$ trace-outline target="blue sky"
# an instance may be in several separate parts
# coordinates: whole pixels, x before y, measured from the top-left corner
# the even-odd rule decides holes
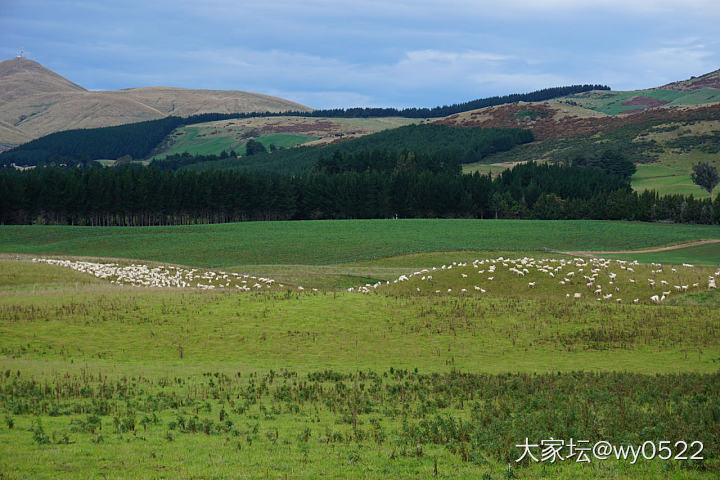
[[[0,0],[0,59],[12,58],[22,46],[27,56],[90,90],[162,85],[195,88],[246,90],[280,96],[317,108],[348,106],[432,106],[574,83],[603,83],[620,90],[650,87],[720,69],[720,0],[495,0],[294,1],[78,0]]]

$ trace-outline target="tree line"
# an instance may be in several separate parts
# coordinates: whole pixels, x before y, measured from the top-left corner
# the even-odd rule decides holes
[[[386,117],[429,118],[437,118],[472,110],[517,102],[540,102],[568,95],[595,90],[610,90],[610,86],[585,84],[560,87],[547,88],[523,94],[514,94],[484,98],[461,103],[430,108],[420,108],[414,107],[401,109],[376,107],[316,110],[312,112],[311,116],[353,118]]]
[[[390,170],[367,169],[362,171],[348,170],[337,173],[318,171],[299,176],[256,173],[231,170],[199,172],[127,166],[112,168],[63,169],[47,167],[24,171],[0,169],[0,224],[52,224],[126,226],[214,223],[254,220],[347,219],[366,218],[511,218],[664,221],[720,224],[720,196],[714,201],[679,195],[661,196],[654,192],[633,193],[627,178],[594,168],[530,163],[518,165],[496,177],[421,169],[415,155],[397,154],[395,166]]]

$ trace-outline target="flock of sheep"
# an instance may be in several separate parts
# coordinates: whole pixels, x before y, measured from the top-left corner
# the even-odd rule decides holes
[[[534,289],[542,287],[544,292],[563,293],[565,297],[577,299],[589,297],[607,301],[640,303],[645,302],[663,303],[673,294],[695,292],[705,289],[716,289],[720,272],[685,264],[677,267],[658,264],[642,265],[636,262],[598,258],[549,259],[522,258],[514,259],[500,257],[493,259],[475,260],[471,262],[459,262],[414,272],[391,281],[365,285],[347,290],[365,293],[387,289],[397,289],[406,282],[408,286],[404,290],[419,294],[466,294],[471,293],[522,294],[524,289],[529,295]]]
[[[271,289],[275,285],[275,281],[267,278],[220,271],[216,272],[211,270],[189,269],[172,266],[164,266],[150,267],[142,264],[120,265],[116,263],[100,263],[42,258],[33,258],[34,263],[45,263],[70,268],[76,271],[89,274],[102,279],[107,279],[112,283],[144,287],[187,288],[211,289],[222,288],[232,288],[241,291],[254,291]],[[283,284],[277,284],[277,288],[284,288]]]
[[[500,257],[469,262],[457,262],[439,267],[427,268],[395,279],[348,289],[348,291],[361,293],[382,292],[386,289],[403,289],[413,294],[523,294],[550,295],[564,294],[567,298],[579,299],[587,297],[605,301],[643,303],[663,303],[672,295],[717,288],[720,272],[687,264],[677,267],[658,264],[643,265],[635,262],[597,258],[550,259],[521,258],[513,259]],[[303,291],[303,286],[286,286],[268,278],[236,273],[164,265],[153,267],[141,264],[122,265],[115,263],[100,263],[34,257],[33,262],[60,266],[108,280],[112,283],[142,287],[216,289],[232,289],[245,292],[292,288]]]

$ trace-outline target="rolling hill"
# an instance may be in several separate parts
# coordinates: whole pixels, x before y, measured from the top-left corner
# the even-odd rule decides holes
[[[205,113],[233,113],[299,111],[311,111],[308,107],[283,99],[266,95],[241,91],[199,90],[165,87],[133,88],[115,91],[89,91],[24,56],[0,62],[0,144],[17,144],[55,132],[70,129],[110,126],[162,118],[169,116],[187,116]]]
[[[660,107],[692,106],[720,102],[720,69],[712,72],[685,80],[673,82],[665,85],[641,90],[625,91],[592,91],[579,93],[556,99],[562,104],[580,107],[611,115],[629,114],[641,112]]]
[[[464,111],[430,121],[458,127],[480,127],[527,128],[532,130],[536,139],[542,142],[599,134],[621,128],[627,125],[681,121],[702,118],[714,119],[720,107],[720,70],[699,77],[645,90],[627,91],[593,90],[539,102],[519,101]],[[171,134],[154,152],[157,157],[177,153],[218,154],[223,150],[234,149],[242,155],[244,142],[250,137],[263,141],[269,135],[294,135],[293,142],[298,145],[322,145],[346,140],[396,126],[400,126],[401,117],[376,118],[374,122],[386,120],[383,125],[372,125],[371,129],[362,123],[373,119],[345,118],[277,117],[273,118],[256,118],[194,125],[192,129],[181,128]],[[347,125],[338,125],[341,121]]]
[[[419,119],[396,117],[370,118],[328,118],[316,117],[284,116],[282,117],[257,117],[225,120],[202,123],[176,128],[155,150],[152,157],[159,158],[179,153],[202,154],[219,154],[224,150],[228,152],[234,150],[242,155],[245,151],[245,145],[250,138],[262,143],[269,150],[271,144],[278,148],[287,148],[299,145],[312,146],[325,145],[411,124],[421,122]]]

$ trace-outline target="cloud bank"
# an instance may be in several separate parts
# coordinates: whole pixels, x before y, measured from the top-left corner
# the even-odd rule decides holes
[[[673,1],[659,0],[508,0],[502,3],[470,0],[325,1],[167,1],[142,2],[135,0],[119,2],[8,0],[0,2],[0,57],[9,59],[23,46],[28,56],[89,89],[111,89],[153,85],[246,90],[277,95],[318,108],[346,106],[432,106],[574,83],[606,83],[616,89],[646,88],[720,68],[720,48],[716,25],[720,20],[720,2],[704,0]]]

